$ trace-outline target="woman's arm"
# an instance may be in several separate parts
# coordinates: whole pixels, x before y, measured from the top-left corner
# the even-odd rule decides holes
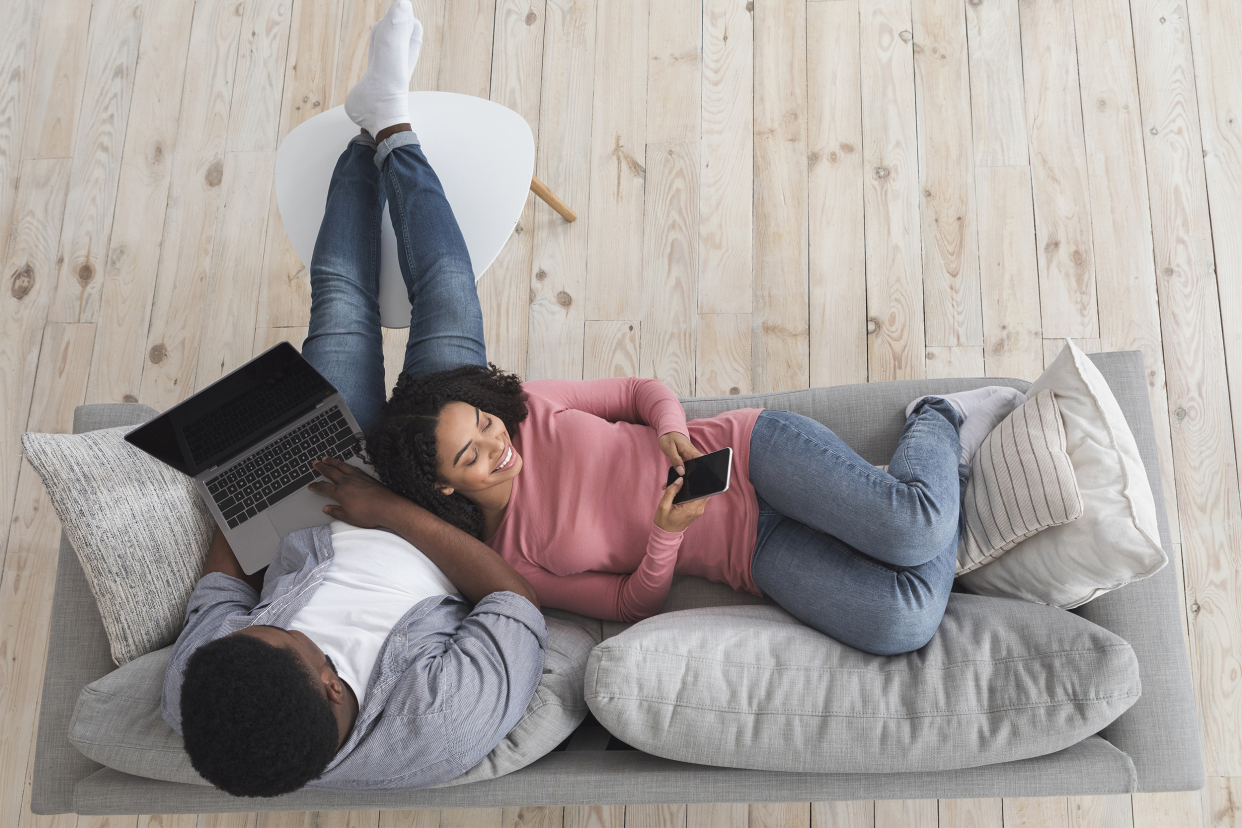
[[[476,603],[493,592],[509,591],[523,596],[538,608],[540,604],[536,590],[502,558],[480,541],[393,492],[361,470],[331,458],[315,462],[315,469],[327,478],[309,485],[310,489],[333,499],[339,504],[325,506],[323,510],[336,519],[365,528],[383,528],[391,530],[423,552],[470,602]]]
[[[593,572],[558,575],[529,562],[521,565],[533,586],[547,604],[596,618],[629,622],[641,620],[658,613],[666,600],[685,530],[703,515],[710,498],[674,505],[673,500],[685,480],[679,477],[674,483],[666,487],[657,506],[649,534],[645,554],[636,571],[629,575]]]
[[[681,535],[677,533],[671,552],[665,549],[653,556],[650,547],[638,570],[631,574],[615,574],[591,571],[566,575],[558,575],[535,566],[524,567],[525,575],[547,605],[599,619],[628,622],[638,621],[656,614],[661,610],[670,589]],[[653,535],[670,536],[653,526]]]
[[[541,380],[523,383],[524,390],[566,407],[586,412],[611,422],[628,422],[652,426],[662,435],[673,431],[689,436],[684,410],[673,391],[659,380],[633,377],[581,381],[567,380]]]

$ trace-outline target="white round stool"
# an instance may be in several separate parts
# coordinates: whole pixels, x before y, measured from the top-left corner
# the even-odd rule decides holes
[[[512,233],[532,189],[570,222],[575,219],[572,212],[533,177],[535,151],[532,133],[526,121],[515,112],[499,104],[475,96],[438,92],[409,92],[410,122],[427,158],[437,174],[466,241],[476,280],[493,262]],[[311,118],[291,131],[278,148],[275,167],[275,188],[282,222],[293,246],[304,265],[309,269],[316,238],[323,218],[330,179],[338,157],[359,129],[346,115],[341,105]],[[381,234],[379,290],[381,324],[385,327],[409,327],[411,308],[400,271],[391,216],[385,205]]]

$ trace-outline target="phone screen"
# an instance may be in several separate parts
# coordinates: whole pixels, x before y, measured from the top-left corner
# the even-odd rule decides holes
[[[724,492],[728,489],[732,454],[732,448],[726,448],[689,460],[685,462],[685,481],[681,490],[673,499],[674,505],[699,499]],[[679,477],[675,468],[669,468],[668,484],[671,484]]]

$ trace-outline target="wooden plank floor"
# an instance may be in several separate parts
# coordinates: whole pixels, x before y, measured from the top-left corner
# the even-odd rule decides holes
[[[1145,355],[1209,783],[1201,792],[1084,798],[544,808],[430,811],[48,818],[29,813],[30,774],[59,530],[37,477],[19,454],[23,430],[68,431],[77,403],[139,401],[163,410],[275,342],[305,337],[309,281],[281,226],[271,181],[276,147],[292,127],[338,104],[366,66],[367,33],[386,0],[0,0],[0,276],[0,696],[0,825],[132,828],[678,827],[1005,828],[1239,828],[1242,824],[1242,517],[1238,473],[1242,408],[1242,2],[1218,0],[412,0],[428,31],[412,86],[490,97],[525,116],[537,140],[537,174],[580,213],[571,225],[531,197],[514,236],[479,286],[492,359],[527,378],[655,375],[683,394],[724,394],[909,377],[1036,376],[1069,334],[1086,350],[1141,349]],[[404,330],[385,332],[390,383],[404,345]]]

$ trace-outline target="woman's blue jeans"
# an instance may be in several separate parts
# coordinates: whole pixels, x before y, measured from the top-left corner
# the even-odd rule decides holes
[[[923,646],[939,625],[952,584],[960,526],[959,505],[969,467],[957,467],[959,417],[948,403],[932,397],[910,417],[887,474],[868,464],[822,424],[789,412],[767,410],[758,419],[751,440],[750,478],[759,495],[760,519],[751,572],[760,589],[805,623],[858,649],[885,654],[904,652]],[[376,421],[386,396],[378,299],[380,221],[387,198],[397,235],[398,259],[413,311],[403,370],[417,376],[466,364],[487,365],[482,320],[469,253],[438,179],[411,133],[400,133],[379,146],[361,135],[342,152],[334,171],[310,269],[312,293],[311,319],[302,354],[339,390],[364,431]]]
[[[377,148],[369,136],[359,136],[344,149],[334,170],[310,268],[312,299],[308,334],[301,353],[339,391],[364,431],[375,423],[386,398],[378,290],[382,209],[387,198],[397,238],[398,260],[412,310],[403,371],[417,376],[466,364],[486,365],[482,316],[469,254],[452,209],[436,176],[412,133],[398,133]]]
[[[887,473],[866,462],[825,426],[812,419],[787,411],[764,410],[752,431],[749,477],[759,496],[758,537],[752,561],[752,577],[763,592],[803,622],[848,645],[875,654],[889,655],[915,650],[927,643],[941,622],[954,579],[957,547],[962,529],[960,506],[970,467],[958,464],[960,417],[948,402],[935,397],[924,400],[908,419]]]

